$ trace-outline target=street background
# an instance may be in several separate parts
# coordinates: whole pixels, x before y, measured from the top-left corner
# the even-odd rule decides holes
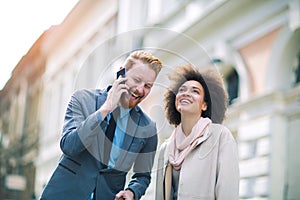
[[[130,51],[137,49],[145,49],[161,59],[165,66],[158,78],[149,96],[141,106],[158,125],[159,145],[168,138],[173,130],[164,117],[163,94],[168,86],[167,75],[177,64],[189,63],[200,68],[210,67],[218,70],[223,75],[229,98],[229,106],[224,123],[232,132],[238,144],[240,163],[240,200],[291,200],[300,199],[300,159],[297,155],[300,137],[300,28],[300,0],[120,0],[78,0],[69,2],[66,13],[59,10],[61,2],[53,4],[54,8],[44,2],[50,13],[62,12],[63,19],[48,24],[37,33],[27,33],[28,29],[36,27],[17,23],[21,18],[25,19],[32,12],[19,4],[9,5],[1,2],[1,12],[5,7],[10,15],[6,17],[1,17],[1,23],[10,24],[1,39],[1,49],[6,40],[11,42],[1,52],[0,66],[1,82],[6,69],[12,66],[13,71],[0,91],[0,199],[7,200],[37,199],[58,163],[61,154],[59,143],[66,107],[72,93],[76,90],[84,88],[100,88],[114,81],[116,71]],[[142,200],[153,200],[155,176]],[[35,21],[44,18],[45,12],[39,12],[27,20]],[[43,1],[33,1],[38,7]],[[34,39],[25,39],[27,34]],[[3,63],[6,57],[10,63]],[[26,9],[26,14],[19,14]],[[12,27],[19,28],[12,31]],[[155,175],[155,165],[153,171]]]

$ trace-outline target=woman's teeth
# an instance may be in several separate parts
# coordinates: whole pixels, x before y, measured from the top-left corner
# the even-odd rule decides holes
[[[187,104],[191,102],[185,99],[183,99],[179,101],[182,103],[186,103]]]

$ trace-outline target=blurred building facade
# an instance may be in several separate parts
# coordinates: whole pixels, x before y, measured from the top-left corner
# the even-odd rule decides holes
[[[170,136],[172,129],[165,120],[163,110],[163,93],[168,85],[166,74],[176,65],[188,62],[200,67],[209,63],[223,74],[230,100],[230,104],[225,123],[233,133],[238,143],[240,160],[240,199],[262,200],[273,199],[300,199],[300,173],[297,169],[300,164],[300,160],[297,155],[297,142],[300,138],[300,63],[300,0],[184,0],[118,0],[108,1],[80,0],[61,25],[52,27],[44,33],[17,65],[11,78],[0,93],[0,131],[1,137],[0,150],[0,199],[33,199],[39,195],[57,164],[61,154],[59,143],[65,110],[71,95],[76,89],[102,87],[114,80],[114,73],[125,56],[133,49],[144,48],[152,52],[164,61],[165,67],[160,74],[151,94],[141,105],[158,124],[160,143]],[[153,199],[154,179],[143,199]]]
[[[21,59],[14,70],[12,77],[5,87],[0,93],[0,108],[1,112],[0,129],[0,199],[35,199],[35,178],[36,170],[35,159],[38,155],[38,144],[40,120],[39,106],[41,101],[42,89],[43,90],[41,76],[44,72],[45,61],[43,53],[40,49],[40,45],[43,41],[46,35],[42,35],[36,42],[36,43],[28,52],[28,54]]]

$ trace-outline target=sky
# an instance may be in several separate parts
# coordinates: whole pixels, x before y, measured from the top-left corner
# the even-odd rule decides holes
[[[76,4],[80,0],[0,0],[0,24],[1,28],[0,35],[0,89],[1,91],[11,76],[12,71],[17,64],[43,32],[53,25],[60,24]]]

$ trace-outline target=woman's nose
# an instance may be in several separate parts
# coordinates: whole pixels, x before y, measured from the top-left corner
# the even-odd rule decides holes
[[[185,91],[183,91],[182,94],[184,96],[189,96],[190,94],[191,93],[187,90]]]

